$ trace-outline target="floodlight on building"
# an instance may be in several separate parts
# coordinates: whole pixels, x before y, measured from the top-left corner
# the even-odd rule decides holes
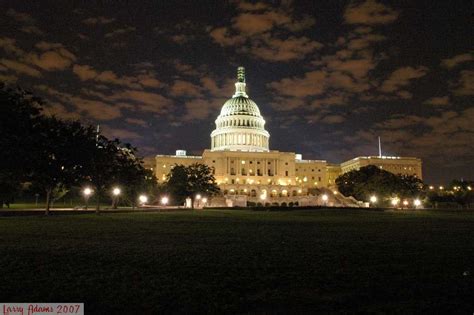
[[[333,194],[336,195],[339,193],[337,191],[333,191]]]
[[[114,188],[112,192],[114,196],[116,196],[120,195],[121,191],[121,189],[117,187],[115,188]]]
[[[372,203],[376,203],[377,201],[377,197],[374,195],[373,194],[370,198],[370,202]]]
[[[418,207],[421,206],[421,200],[419,199],[415,199],[414,202],[414,206]]]
[[[207,203],[207,199],[205,196],[203,199],[202,197],[202,201],[205,205]]]
[[[266,198],[266,194],[261,194],[260,197],[261,200],[265,200]]]
[[[322,198],[322,200],[326,202],[328,199],[328,195],[327,194],[323,194],[321,198]]]
[[[145,195],[140,195],[139,198],[139,200],[142,205],[147,203],[148,201],[148,197]]]
[[[168,204],[169,200],[170,199],[166,196],[163,196],[160,201],[162,205],[166,205],[165,206]]]
[[[300,189],[298,189],[298,193],[301,194],[302,192],[302,190]]]

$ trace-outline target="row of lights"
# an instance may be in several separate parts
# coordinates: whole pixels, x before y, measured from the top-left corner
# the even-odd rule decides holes
[[[454,186],[453,189],[457,191],[461,189],[463,187],[459,186]],[[446,188],[443,186],[439,186],[438,188],[439,190],[443,190]],[[435,187],[431,185],[430,187],[429,185],[429,189],[434,191]],[[467,190],[471,191],[472,189],[472,187],[471,186],[467,186]]]
[[[400,199],[397,197],[391,199],[391,203],[393,206],[397,206],[400,202]],[[378,199],[375,195],[372,195],[369,200],[371,201],[369,202],[373,204],[377,203]],[[417,198],[413,201],[413,205],[416,207],[421,206],[421,200]],[[405,206],[407,206],[409,205],[409,201],[407,200],[405,200],[401,203]]]
[[[84,196],[86,201],[86,210],[88,205],[88,201],[93,192],[92,188],[86,187],[83,191]],[[145,205],[148,201],[148,197],[143,194],[138,197],[138,199],[141,205]],[[116,187],[112,189],[112,194],[116,199],[121,193],[121,189],[117,187]],[[160,201],[162,205],[167,205],[169,201],[169,199],[167,196],[163,196]]]

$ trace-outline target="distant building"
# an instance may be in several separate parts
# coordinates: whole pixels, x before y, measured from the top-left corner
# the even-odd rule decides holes
[[[341,163],[341,174],[343,174],[353,170],[358,170],[362,167],[372,165],[379,167],[379,168],[396,174],[409,175],[413,175],[421,179],[422,179],[422,163],[421,159],[413,157],[404,157],[382,156],[360,156],[362,157],[357,157],[348,161]]]
[[[366,159],[361,157],[345,162],[340,165],[328,163],[324,160],[303,160],[300,154],[270,150],[269,145],[270,134],[265,129],[265,122],[256,103],[249,98],[246,92],[246,88],[244,68],[239,67],[238,71],[235,94],[223,106],[220,113],[215,122],[217,127],[211,134],[211,149],[206,149],[201,156],[188,156],[184,150],[178,150],[175,155],[156,155],[155,174],[160,182],[164,182],[172,167],[177,164],[189,165],[195,163],[204,163],[212,168],[217,182],[220,187],[227,205],[244,205],[248,202],[266,204],[280,204],[315,205],[319,204],[336,205],[354,205],[354,201],[345,199],[335,191],[335,179],[340,175],[352,169],[356,169],[366,165],[373,164],[392,172],[405,174],[411,172],[421,178],[421,160],[413,158],[391,158],[385,157],[377,158],[371,157]]]

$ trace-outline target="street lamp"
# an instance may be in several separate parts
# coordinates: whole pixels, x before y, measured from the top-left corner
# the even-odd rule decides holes
[[[374,195],[373,194],[370,198],[370,202],[372,203],[376,203],[377,201],[377,197]]]
[[[91,188],[87,187],[83,190],[83,194],[85,199],[85,210],[89,209],[88,208],[88,202],[90,197],[92,193],[93,192]]]
[[[421,206],[421,202],[420,199],[415,199],[414,202],[414,206],[417,207]]]
[[[168,204],[169,200],[170,199],[166,196],[163,196],[161,199],[161,204],[165,206]]]
[[[394,198],[392,198],[391,201],[391,203],[394,207],[397,206],[400,200],[399,201],[398,197]]]
[[[322,197],[321,197],[324,203],[324,205],[326,205],[328,200],[328,195],[327,194],[323,194]]]
[[[199,208],[200,201],[202,197],[200,194],[197,194],[195,198],[197,201],[197,207]]]
[[[141,204],[142,205],[146,204],[148,201],[148,197],[145,195],[140,195],[139,198],[139,200]]]
[[[118,200],[119,196],[121,193],[121,189],[117,187],[115,187],[112,191],[113,197],[114,195],[113,200],[113,209],[117,209]]]

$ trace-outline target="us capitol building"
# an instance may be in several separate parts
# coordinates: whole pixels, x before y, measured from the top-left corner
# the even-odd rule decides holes
[[[244,206],[248,204],[303,205],[357,205],[357,201],[351,198],[347,198],[338,193],[334,181],[340,175],[367,165],[374,165],[394,173],[414,175],[422,179],[422,164],[421,159],[410,157],[366,156],[357,157],[341,164],[331,164],[324,160],[304,160],[300,154],[270,150],[269,142],[270,134],[265,128],[265,122],[256,103],[250,99],[246,92],[245,71],[243,67],[237,69],[237,81],[235,85],[235,94],[225,102],[215,122],[216,128],[211,134],[211,149],[206,149],[201,156],[188,156],[184,150],[177,150],[175,155],[157,155],[154,170],[159,182],[164,182],[171,168],[177,164],[189,165],[195,163],[204,163],[212,168],[218,185],[224,195],[211,201],[215,205]]]

